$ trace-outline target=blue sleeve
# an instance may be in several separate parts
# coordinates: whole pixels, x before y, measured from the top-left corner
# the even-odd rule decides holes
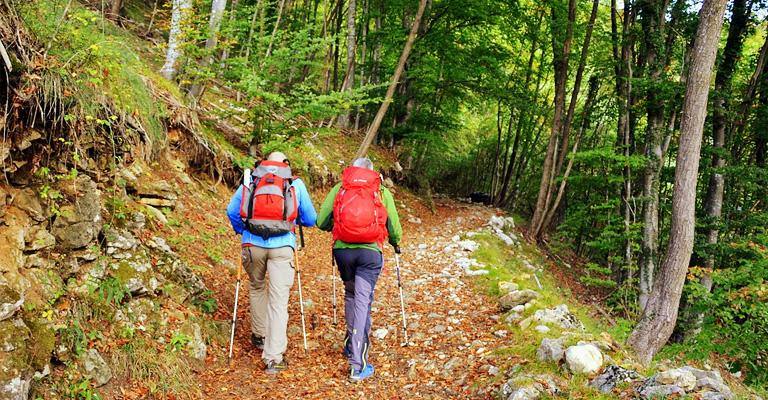
[[[240,207],[242,196],[242,185],[235,193],[232,197],[226,211],[232,227],[237,234],[242,234],[245,227],[243,222],[240,216]]]
[[[311,198],[305,185],[302,180],[295,180],[295,187],[298,195],[299,203],[299,223],[304,226],[308,227],[312,227],[316,225],[317,218],[317,214],[312,202]]]

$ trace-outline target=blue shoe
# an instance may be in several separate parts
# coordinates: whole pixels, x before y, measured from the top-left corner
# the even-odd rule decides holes
[[[351,382],[359,382],[374,375],[374,368],[371,364],[367,364],[361,371],[352,370],[348,380]]]

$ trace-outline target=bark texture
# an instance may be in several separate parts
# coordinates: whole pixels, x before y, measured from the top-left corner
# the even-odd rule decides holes
[[[676,322],[682,290],[692,252],[694,237],[696,188],[704,123],[707,113],[707,102],[714,63],[727,0],[706,0],[702,7],[688,74],[681,124],[680,143],[675,172],[675,181],[673,197],[670,239],[666,254],[640,320],[627,341],[637,355],[640,362],[647,364],[671,336]]]
[[[173,0],[170,30],[167,50],[164,64],[160,71],[161,75],[170,80],[174,78],[177,73],[177,63],[182,54],[180,47],[182,40],[182,26],[192,6],[192,0]]]

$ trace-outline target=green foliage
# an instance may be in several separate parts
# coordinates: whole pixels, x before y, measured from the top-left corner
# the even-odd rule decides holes
[[[123,283],[118,278],[110,276],[104,279],[97,288],[99,295],[109,304],[113,304],[117,306],[121,305],[124,299],[130,297],[130,294]]]
[[[152,67],[145,64],[136,50],[145,47],[141,42],[103,19],[101,15],[74,1],[67,7],[67,0],[43,0],[32,3],[20,3],[19,10],[27,26],[41,43],[46,43],[48,54],[46,76],[57,82],[52,89],[63,103],[66,112],[61,121],[72,126],[83,124],[89,130],[112,132],[113,125],[118,122],[123,123],[127,115],[137,119],[152,139],[159,142],[166,136],[162,120],[166,113],[163,103],[157,101],[152,93],[152,85],[147,79],[157,82],[162,80]],[[61,13],[66,9],[70,10],[65,16]]]
[[[72,320],[65,326],[59,329],[58,335],[61,339],[61,343],[65,346],[77,356],[83,355],[86,349],[87,351],[87,337],[78,320]]]
[[[74,400],[101,400],[101,396],[91,387],[90,380],[85,379],[79,382],[73,383],[69,386],[67,394],[66,393],[67,398]]]
[[[207,290],[196,297],[192,302],[196,306],[203,312],[207,314],[213,314],[217,311],[218,307],[217,300],[213,296],[214,292]]]
[[[172,336],[168,345],[167,349],[172,352],[179,352],[183,350],[186,346],[192,339],[190,336],[180,332],[175,332]]]
[[[127,204],[125,200],[121,195],[117,194],[115,190],[109,188],[108,192],[111,194],[105,198],[104,204],[107,210],[111,216],[117,223],[124,222],[128,216],[129,212]]]
[[[587,285],[608,288],[616,287],[616,282],[610,278],[611,269],[599,265],[595,263],[588,263],[583,266],[587,274],[581,277],[580,280]]]
[[[680,345],[671,347],[668,352],[679,351],[684,348],[685,358],[707,361],[714,352],[728,356],[728,365],[732,372],[743,371],[747,381],[756,385],[765,385],[768,381],[768,349],[764,346],[768,341],[768,240],[768,235],[761,234],[744,241],[729,243],[723,253],[723,259],[728,267],[716,270],[713,275],[714,283],[712,292],[707,292],[698,282],[699,277],[707,271],[697,267],[691,269],[686,287],[686,299],[691,305],[691,311],[704,313],[704,324],[699,335]]]

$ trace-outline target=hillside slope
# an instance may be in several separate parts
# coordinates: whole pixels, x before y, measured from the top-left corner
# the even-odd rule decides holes
[[[308,229],[307,248],[301,251],[311,350],[301,350],[296,295],[291,305],[289,371],[273,379],[261,375],[259,355],[249,346],[245,292],[241,296],[235,362],[229,367],[225,357],[239,245],[222,212],[245,167],[252,165],[248,120],[228,111],[242,108],[229,88],[213,85],[196,109],[189,106],[179,87],[156,74],[161,55],[147,38],[103,19],[88,2],[45,0],[0,4],[0,37],[10,53],[14,69],[2,82],[10,89],[1,95],[9,107],[0,113],[2,179],[0,188],[0,399],[291,398],[340,398],[379,395],[386,398],[582,398],[646,396],[667,391],[714,399],[752,396],[733,375],[687,370],[655,375],[655,369],[639,370],[621,348],[625,324],[612,325],[572,297],[536,247],[518,241],[519,232],[494,209],[439,198],[433,210],[403,187],[394,187],[406,233],[402,265],[411,342],[401,347],[399,303],[390,248],[374,307],[374,381],[357,386],[346,384],[344,359],[340,356],[341,314],[333,324],[330,236]],[[299,173],[311,186],[317,204],[351,158],[359,139],[328,129],[302,125],[303,141],[284,131],[257,151],[285,150]],[[392,184],[402,178],[396,154],[376,147],[370,156]],[[589,385],[602,372],[632,380],[603,395]],[[561,357],[573,345],[602,362]],[[602,369],[612,363],[637,371],[638,375],[614,368]],[[657,367],[674,371],[672,362]]]

